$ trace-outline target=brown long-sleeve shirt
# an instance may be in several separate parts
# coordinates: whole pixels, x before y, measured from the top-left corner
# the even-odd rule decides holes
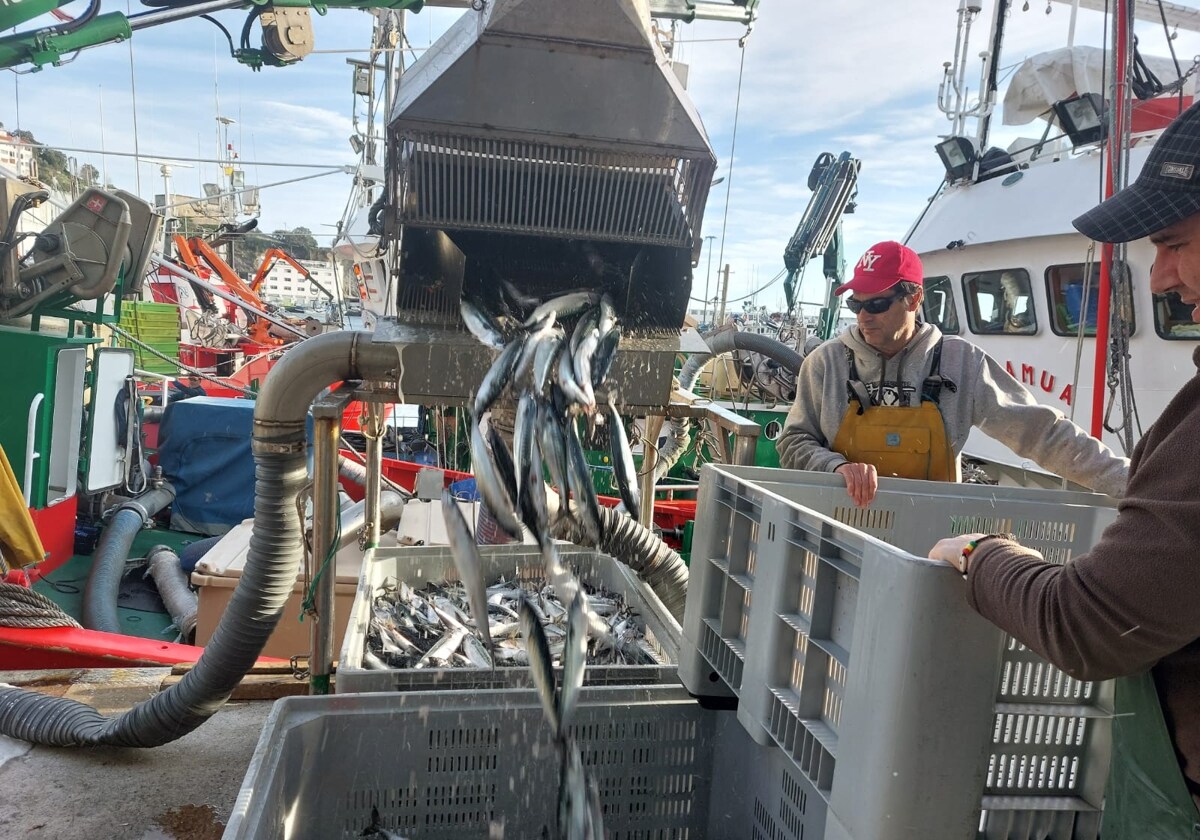
[[[1116,518],[1090,552],[1063,566],[1048,564],[1013,542],[990,540],[972,554],[968,585],[968,601],[977,611],[1071,675],[1082,680],[1108,679],[1152,669],[1162,706],[1184,774],[1194,798],[1200,803],[1200,372],[1183,387],[1134,450],[1127,488]],[[1192,357],[1200,369],[1200,347]]]

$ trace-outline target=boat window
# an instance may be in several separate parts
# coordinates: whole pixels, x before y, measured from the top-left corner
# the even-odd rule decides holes
[[[1193,340],[1200,339],[1200,324],[1195,323],[1192,319],[1193,306],[1182,302],[1177,293],[1172,292],[1165,295],[1154,295],[1154,317],[1156,331],[1160,337],[1170,340]]]
[[[956,335],[960,330],[952,283],[948,276],[924,278],[924,297],[922,303],[923,314],[925,321],[938,327],[942,333]]]
[[[969,329],[978,334],[1014,335],[1037,333],[1036,317],[1029,274],[1023,269],[1006,269],[985,272],[965,273],[962,278]]]
[[[1056,335],[1077,336],[1084,291],[1084,263],[1050,266],[1045,272],[1051,319],[1051,329]],[[1084,334],[1093,337],[1096,333],[1100,271],[1098,262],[1091,263],[1091,279],[1088,293],[1087,314]],[[1135,325],[1131,285],[1126,281],[1123,286],[1126,292],[1126,310],[1130,324],[1130,334],[1134,333]],[[1119,263],[1116,268],[1128,280],[1128,266]]]

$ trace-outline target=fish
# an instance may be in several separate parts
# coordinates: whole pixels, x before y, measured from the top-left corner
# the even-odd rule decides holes
[[[491,454],[486,446],[479,423],[472,421],[470,448],[472,465],[478,490],[489,510],[499,526],[515,539],[522,539],[521,524],[516,515],[514,502],[510,497]]]
[[[447,487],[442,493],[442,508],[454,562],[467,593],[477,633],[486,649],[490,651],[493,647],[488,616],[487,596],[482,573],[482,560],[475,541],[451,491]]]
[[[569,515],[570,488],[569,465],[566,443],[562,433],[562,424],[554,418],[552,410],[548,406],[544,406],[538,414],[538,424],[540,435],[539,447],[549,471],[550,477],[559,495],[560,514]]]
[[[390,831],[382,826],[380,815],[377,807],[373,806],[371,816],[371,824],[361,832],[357,836],[369,840],[406,840],[403,836],[396,832]]]
[[[574,420],[568,420],[566,424],[565,444],[568,470],[568,481],[574,497],[576,517],[584,529],[586,535],[593,545],[599,546],[602,536],[602,529],[599,510],[599,504],[590,472]]]
[[[532,368],[532,393],[536,395],[544,394],[548,386],[550,375],[560,354],[564,352],[564,336],[557,332],[552,332],[541,340],[534,352]]]
[[[580,291],[565,294],[551,299],[537,306],[524,322],[524,326],[531,327],[548,313],[553,312],[560,318],[566,319],[589,307],[596,305],[600,298],[597,292]]]
[[[637,475],[631,449],[620,414],[610,402],[607,406],[610,448],[614,475],[620,496],[629,515],[636,520],[641,516],[640,489],[637,484]]]
[[[560,731],[559,736],[563,737],[571,722],[584,681],[584,673],[586,665],[588,634],[587,620],[582,591],[578,591],[568,607],[564,650],[562,658],[563,666],[562,684],[560,689],[558,709]]]
[[[460,627],[449,631],[412,667],[417,668],[428,667],[428,663],[439,664],[448,664],[451,660],[467,633],[465,628]]]
[[[621,331],[619,325],[603,335],[594,354],[591,371],[593,388],[599,388],[607,378],[612,366],[621,337]]]
[[[586,396],[587,404],[595,405],[593,378],[593,360],[600,342],[601,337],[598,330],[593,328],[581,339],[578,346],[573,355],[573,370],[575,374],[575,381]]]
[[[462,315],[463,322],[475,337],[482,343],[499,350],[506,344],[504,334],[488,314],[466,298],[461,298],[458,303],[458,310]]]
[[[527,598],[522,598],[520,609],[522,635],[523,635],[533,682],[547,720],[556,736],[560,730],[555,691],[555,680],[548,643],[540,622]]]
[[[472,405],[474,416],[478,420],[495,403],[513,377],[523,346],[522,341],[514,340],[503,348],[483,378]]]
[[[510,499],[514,501],[514,510],[518,498],[519,484],[512,453],[496,426],[489,422],[488,427],[488,441],[497,471]]]
[[[595,404],[594,391],[590,395],[582,389],[577,381],[571,354],[563,351],[558,358],[558,369],[554,383],[570,404],[581,406],[586,410],[593,408]],[[565,416],[569,411],[565,405],[560,413]]]
[[[532,463],[535,449],[534,444],[537,433],[537,402],[531,394],[525,393],[519,398],[514,422],[513,436],[514,444],[512,453],[513,472],[517,482],[517,491],[514,499],[520,512],[522,508],[522,498],[525,482],[529,474],[529,468]]]

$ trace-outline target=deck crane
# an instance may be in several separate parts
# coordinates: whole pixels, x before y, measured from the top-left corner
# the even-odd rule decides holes
[[[832,338],[836,326],[839,304],[833,290],[844,281],[844,260],[842,250],[841,223],[843,214],[853,212],[857,193],[857,178],[862,163],[845,151],[836,160],[830,152],[819,154],[809,175],[808,184],[813,194],[784,252],[784,260],[787,273],[784,288],[789,314],[794,311],[798,280],[808,262],[820,253],[824,255],[823,272],[829,283],[828,293],[820,312],[817,334],[823,339]]]

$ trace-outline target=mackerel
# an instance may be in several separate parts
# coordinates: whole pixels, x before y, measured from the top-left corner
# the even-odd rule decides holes
[[[471,534],[459,507],[450,490],[445,488],[442,495],[442,506],[454,562],[467,593],[476,630],[486,649],[491,650],[493,645],[488,618],[487,596],[482,571],[482,560],[475,540]]]
[[[555,692],[555,680],[549,648],[542,626],[528,600],[522,599],[520,609],[522,634],[524,638],[530,666],[532,679],[547,719],[556,737],[559,730],[559,720]]]
[[[637,475],[631,450],[622,419],[615,406],[609,403],[607,407],[609,426],[608,430],[613,469],[619,493],[629,515],[635,520],[639,519],[641,509],[640,498],[640,490],[637,485]]]
[[[505,347],[505,338],[501,330],[488,314],[467,299],[463,297],[460,301],[460,311],[464,323],[475,338],[485,345],[498,349]]]
[[[549,312],[557,313],[557,317],[566,319],[591,306],[595,305],[599,299],[599,293],[582,291],[565,294],[549,300],[536,307],[523,324],[527,327],[531,327]]]
[[[480,494],[496,522],[511,536],[517,539],[522,537],[521,524],[515,513],[515,506],[506,489],[484,440],[479,423],[473,421],[470,446],[472,466]]]
[[[473,403],[473,412],[476,419],[480,418],[499,397],[513,377],[522,348],[522,341],[515,340],[505,346],[485,375]]]

